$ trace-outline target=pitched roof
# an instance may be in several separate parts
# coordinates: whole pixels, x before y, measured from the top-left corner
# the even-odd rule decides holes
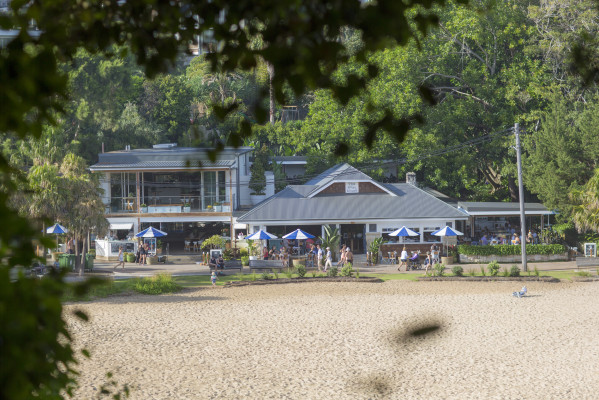
[[[335,221],[389,219],[418,219],[435,218],[464,219],[468,216],[462,212],[412,185],[404,183],[398,184],[379,184],[395,194],[381,193],[327,194],[309,198],[308,195],[320,185],[299,185],[289,186],[257,206],[238,219],[239,222],[246,223],[262,221]],[[323,178],[312,181],[328,182]]]
[[[317,176],[306,182],[306,185],[310,185],[323,186],[334,181],[373,181],[372,178],[346,163],[342,164],[338,164],[326,170]]]

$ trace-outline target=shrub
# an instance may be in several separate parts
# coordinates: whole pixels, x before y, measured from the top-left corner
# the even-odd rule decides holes
[[[224,240],[220,235],[214,235],[202,242],[202,248],[203,250],[212,249],[221,249],[225,248],[226,242],[225,238]]]
[[[468,273],[470,276],[475,276],[476,274],[475,270],[474,269],[470,269]]]
[[[274,279],[279,279],[279,274],[277,270],[275,269],[271,269],[272,274],[273,272]]]
[[[520,276],[520,270],[517,265],[512,265],[511,270],[510,268],[509,276],[513,277],[517,277]]]
[[[249,266],[249,256],[245,255],[246,256],[242,256],[241,259],[242,266]]]
[[[581,277],[590,277],[591,275],[591,273],[587,271],[581,271],[577,272],[577,275]]]
[[[255,272],[251,274],[250,277],[250,281],[256,281],[257,279],[256,273]]]
[[[337,266],[332,266],[327,272],[327,276],[331,277],[335,277],[337,276],[339,271],[338,270]]]
[[[535,264],[534,271],[535,275],[538,277],[540,276],[540,272]]]
[[[288,267],[285,272],[286,277],[289,279],[291,279],[293,274],[293,270],[292,269]]]
[[[306,273],[306,269],[305,265],[301,264],[300,264],[296,266],[296,271],[299,277],[302,278],[304,277]]]
[[[311,274],[314,279],[316,276],[317,275],[315,270],[313,270],[312,269]]]
[[[481,274],[482,276],[486,276],[486,270],[484,265],[481,265],[480,268]]]
[[[458,250],[459,254],[485,256],[496,255],[501,256],[508,255],[517,255],[521,254],[521,245],[489,245],[483,246],[459,245]],[[532,245],[530,244],[525,247],[528,255],[551,255],[562,254],[567,251],[567,247],[561,244],[541,245]]]
[[[134,253],[126,253],[126,258],[124,254],[124,259],[126,262],[133,263],[135,262],[136,257]]]
[[[353,274],[353,268],[352,264],[348,262],[342,268],[340,272],[340,276],[349,277],[351,277]]]
[[[249,256],[249,253],[247,248],[240,248],[239,252],[240,256],[240,257]]]
[[[359,267],[357,267],[356,270],[356,279],[359,279],[360,277]]]
[[[463,268],[460,266],[454,266],[453,268],[452,266],[452,271],[453,275],[460,277],[463,276]]]
[[[437,276],[441,277],[444,276],[445,265],[438,263],[440,264],[435,264],[433,268],[434,272],[434,275]]]
[[[261,279],[266,280],[268,280],[272,278],[270,274],[266,271],[261,274]]]
[[[488,264],[487,269],[489,273],[490,276],[497,276],[499,272],[500,268],[500,266],[498,262],[497,261],[493,261]]]
[[[225,261],[232,260],[234,256],[233,251],[232,249],[225,249],[223,252],[223,258]]]
[[[502,271],[502,275],[503,277],[507,277],[509,276],[509,272],[507,268],[508,267],[504,267]]]
[[[172,280],[172,276],[168,274],[159,274],[152,277],[136,279],[134,282],[133,289],[139,293],[157,295],[155,294],[169,293],[173,293],[178,291],[182,288]]]

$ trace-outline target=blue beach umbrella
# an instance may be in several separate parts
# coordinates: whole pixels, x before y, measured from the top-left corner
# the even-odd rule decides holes
[[[260,230],[256,232],[245,237],[245,239],[252,240],[264,240],[275,239],[279,238],[275,235],[262,230]]]
[[[155,238],[160,237],[167,236],[167,233],[154,228],[150,226],[150,227],[140,232],[135,235],[136,237],[151,238]]]
[[[446,226],[432,233],[431,235],[442,237],[455,236],[461,236],[464,234],[454,229],[449,226]],[[445,241],[443,241],[443,246],[445,249]]]
[[[302,240],[311,239],[309,238],[314,238],[316,237],[300,229],[296,229],[296,230],[290,233],[283,236],[284,239]]]
[[[63,234],[68,233],[68,230],[63,226],[57,223],[53,225],[53,226],[46,229],[46,233],[49,234]]]
[[[52,226],[46,229],[46,233],[49,234],[53,234],[57,235],[56,238],[56,243],[58,249],[58,235],[62,235],[63,234],[68,233],[68,230],[63,226],[57,223]]]
[[[397,230],[392,232],[393,233],[389,233],[389,236],[407,237],[410,236],[419,236],[419,233],[412,230],[404,226],[403,226]]]

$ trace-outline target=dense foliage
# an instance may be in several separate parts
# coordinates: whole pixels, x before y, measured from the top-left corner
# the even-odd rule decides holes
[[[501,256],[508,255],[521,255],[521,245],[488,245],[484,246],[460,245],[459,244],[458,249],[459,254],[484,256],[495,255]],[[561,244],[541,245],[534,245],[528,244],[526,248],[527,255],[556,255],[563,254],[567,251],[567,247]]]

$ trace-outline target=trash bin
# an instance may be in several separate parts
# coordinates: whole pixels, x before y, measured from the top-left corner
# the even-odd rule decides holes
[[[85,270],[93,270],[94,264],[94,256],[95,255],[87,253],[89,254],[86,254]]]
[[[60,254],[58,258],[59,266],[61,269],[68,268],[69,264],[69,254]]]
[[[76,256],[73,254],[68,254],[66,255],[67,257],[68,263],[66,266],[67,269],[71,271],[73,271],[75,268],[75,262]]]

